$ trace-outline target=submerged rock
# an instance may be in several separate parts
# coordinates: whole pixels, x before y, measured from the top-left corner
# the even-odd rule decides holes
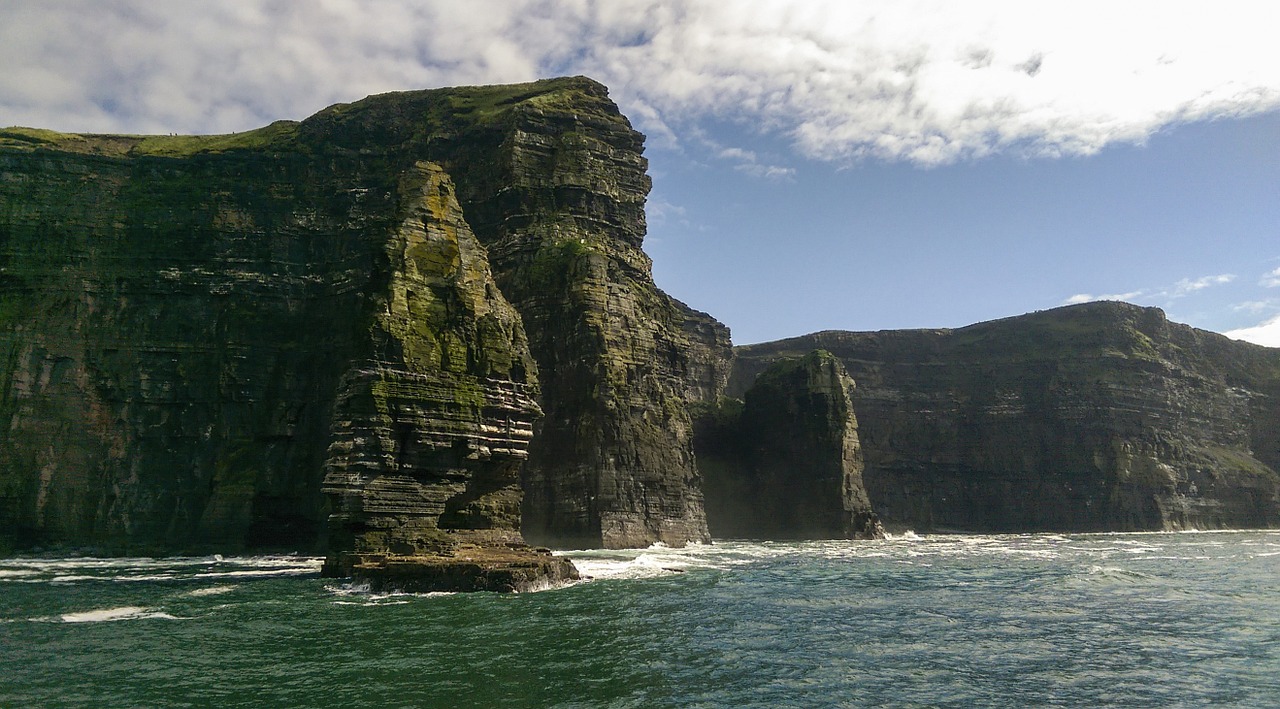
[[[954,531],[1013,532],[1041,530],[1107,531],[1280,527],[1280,350],[1261,347],[1168,321],[1159,309],[1105,302],[1073,306],[951,330],[831,332],[739,348],[731,392],[741,392],[774,360],[821,347],[839,357],[858,384],[853,396],[866,463],[864,478],[874,508],[890,528]]]

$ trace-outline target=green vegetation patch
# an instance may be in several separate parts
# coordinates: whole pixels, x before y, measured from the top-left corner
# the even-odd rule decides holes
[[[220,135],[198,135],[144,136],[130,152],[131,154],[164,157],[187,157],[200,153],[217,153],[235,150],[279,150],[292,147],[299,123],[292,121],[277,121],[265,127],[244,132]]]
[[[36,128],[14,127],[0,129],[0,148],[24,150],[48,149],[87,154],[122,156],[187,157],[201,153],[218,153],[235,150],[280,150],[294,147],[298,123],[293,121],[278,121],[265,127],[244,132],[220,135],[150,135],[71,134]]]

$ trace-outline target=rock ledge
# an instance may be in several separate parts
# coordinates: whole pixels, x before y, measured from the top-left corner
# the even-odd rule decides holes
[[[555,556],[548,549],[521,546],[499,547],[468,546],[460,547],[454,555],[433,555],[353,554],[343,555],[343,575],[349,575],[355,584],[368,584],[370,592],[469,592],[473,591],[512,592],[531,592],[563,585],[579,579],[580,575],[569,559]]]

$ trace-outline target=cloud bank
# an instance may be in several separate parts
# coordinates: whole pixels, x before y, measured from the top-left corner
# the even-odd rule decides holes
[[[785,137],[803,157],[840,162],[874,159],[932,165],[1006,152],[1036,156],[1087,155],[1115,142],[1139,142],[1165,126],[1181,122],[1250,114],[1280,107],[1280,45],[1271,35],[1280,22],[1280,4],[1252,2],[842,2],[743,0],[487,0],[416,2],[405,0],[239,0],[233,2],[122,0],[8,0],[0,9],[0,122],[80,131],[223,132],[251,128],[281,117],[303,117],[326,105],[384,91],[472,83],[517,82],[557,74],[587,74],[602,81],[656,146],[681,148],[703,120],[730,121]],[[768,175],[772,165],[744,160],[742,170]]]
[[[1280,347],[1280,314],[1256,326],[1228,331],[1223,333],[1228,337],[1270,347]]]

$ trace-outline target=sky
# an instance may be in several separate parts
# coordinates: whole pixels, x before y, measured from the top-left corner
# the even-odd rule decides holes
[[[1280,341],[1280,3],[1081,0],[1023,2],[752,0],[225,0],[3,0],[0,4],[0,126],[20,125],[74,132],[221,133],[245,130],[381,92],[584,74],[601,81],[646,140],[651,175],[646,246],[660,288],[728,324],[738,345],[828,329],[869,330],[963,325],[1091,300],[1114,299],[1163,308],[1171,319],[1272,347]]]

